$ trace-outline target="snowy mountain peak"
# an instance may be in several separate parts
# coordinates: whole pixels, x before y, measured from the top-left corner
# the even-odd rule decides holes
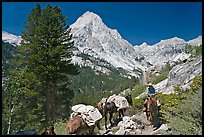
[[[2,40],[5,42],[7,42],[15,46],[16,45],[20,45],[21,40],[22,40],[20,36],[17,36],[4,31],[2,31]]]
[[[139,46],[143,47],[147,47],[149,45],[145,42],[144,42]]]
[[[91,19],[95,18],[99,18],[100,20],[100,17],[96,14],[92,12],[88,11],[84,13],[81,18],[85,17],[88,18],[93,18]]]
[[[162,40],[158,43],[155,45],[173,45],[182,44],[186,43],[185,40],[182,39],[177,37],[173,37],[173,38]]]
[[[76,22],[71,25],[71,28],[79,28],[86,27],[88,24],[88,26],[103,25],[102,19],[96,14],[92,12],[88,11],[86,12],[76,20]]]
[[[188,41],[187,44],[198,46],[202,45],[202,36],[200,36],[196,38]]]

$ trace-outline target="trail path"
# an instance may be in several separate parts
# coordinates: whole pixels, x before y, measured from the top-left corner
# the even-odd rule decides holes
[[[144,113],[139,113],[134,115],[134,118],[137,124],[134,129],[132,128],[121,128],[118,123],[118,125],[108,129],[109,130],[105,130],[105,128],[103,124],[101,131],[100,129],[98,135],[159,135],[164,134],[164,135],[168,134],[167,131],[168,129],[165,124],[164,124],[156,129],[149,126],[149,121],[147,121],[146,116]],[[109,124],[106,126],[108,127],[111,125]]]

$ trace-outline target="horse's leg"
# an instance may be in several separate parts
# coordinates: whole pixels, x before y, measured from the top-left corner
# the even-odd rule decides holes
[[[111,120],[113,115],[113,112],[109,112],[109,120],[112,127],[113,125],[113,124]]]
[[[152,116],[152,112],[150,112],[149,121],[150,119],[150,127],[152,127],[152,123],[153,117]]]
[[[98,121],[97,120],[96,125],[99,130],[101,129],[100,126],[100,122]]]
[[[95,125],[92,125],[89,130],[89,133],[87,134],[93,135],[94,133]]]
[[[118,112],[119,114],[119,118],[121,118],[121,108]]]
[[[121,109],[122,117],[126,116],[124,114],[124,110],[126,109]]]
[[[104,115],[105,119],[105,128],[107,131],[107,113],[105,111]]]

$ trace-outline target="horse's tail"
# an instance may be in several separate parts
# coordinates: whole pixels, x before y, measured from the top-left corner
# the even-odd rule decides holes
[[[103,110],[104,117],[106,115],[107,107],[107,102],[108,98],[106,98],[105,101],[104,110],[103,108],[104,112]]]
[[[107,120],[107,100],[109,99],[106,98],[104,107],[103,111],[103,115],[105,119],[105,128],[107,131],[107,122],[106,124]]]

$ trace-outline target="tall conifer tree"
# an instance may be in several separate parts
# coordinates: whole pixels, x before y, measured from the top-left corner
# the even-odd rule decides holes
[[[41,9],[39,4],[37,4],[35,9],[34,7],[25,23],[25,28],[26,28],[23,32],[21,46],[18,47],[19,58],[18,65],[18,69],[21,70],[25,68],[27,69],[26,73],[31,73],[37,77],[41,84],[37,90],[43,104],[45,120],[44,122],[45,126],[53,125],[57,115],[61,109],[57,109],[64,105],[59,103],[68,103],[67,100],[74,96],[69,87],[69,82],[68,75],[78,75],[79,71],[76,66],[71,63],[72,49],[74,44],[72,40],[72,35],[70,34],[70,30],[69,26],[66,26],[66,17],[62,15],[61,10],[58,6],[52,7],[49,3],[45,9]],[[60,97],[67,97],[63,99],[65,100],[65,101],[59,101]],[[65,110],[68,111],[68,108]]]

